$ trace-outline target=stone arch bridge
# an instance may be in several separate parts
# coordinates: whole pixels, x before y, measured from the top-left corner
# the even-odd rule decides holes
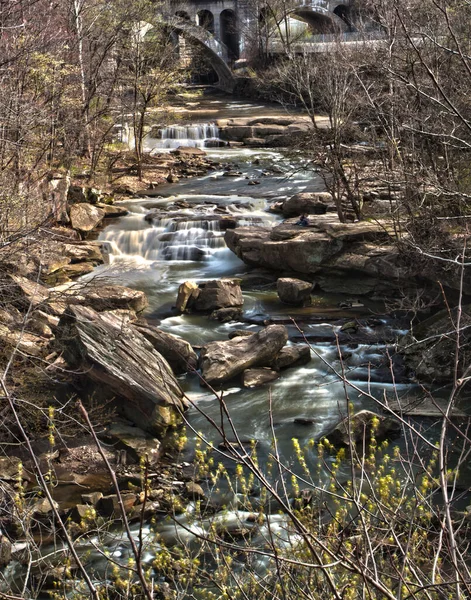
[[[178,35],[188,39],[200,46],[210,61],[219,78],[219,87],[231,92],[236,82],[230,66],[237,60],[245,57],[248,41],[263,25],[268,16],[266,5],[262,0],[185,0],[169,0],[165,21]],[[351,8],[352,0],[292,0],[288,14],[290,18],[305,22],[313,33],[334,33],[354,30],[354,18]]]

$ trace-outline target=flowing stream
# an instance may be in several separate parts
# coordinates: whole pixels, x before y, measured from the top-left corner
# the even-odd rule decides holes
[[[231,162],[241,174],[236,177],[224,177],[223,170],[156,189],[158,196],[125,201],[130,215],[113,221],[99,236],[109,244],[110,264],[94,270],[93,277],[105,277],[146,292],[150,302],[145,317],[164,330],[183,338],[195,346],[216,340],[225,340],[234,329],[260,330],[267,319],[287,325],[291,342],[302,342],[301,329],[312,344],[312,361],[304,366],[287,370],[268,387],[244,389],[235,385],[224,392],[234,425],[241,439],[255,441],[261,463],[268,458],[275,432],[281,458],[289,464],[293,455],[292,438],[297,438],[302,446],[323,434],[346,414],[347,402],[343,385],[329,366],[341,369],[335,338],[341,317],[374,316],[388,339],[403,334],[400,323],[381,315],[385,309],[379,303],[363,301],[365,306],[347,312],[338,305],[347,299],[340,295],[317,294],[313,296],[313,307],[295,308],[281,304],[272,288],[255,287],[244,291],[244,313],[242,322],[219,323],[199,315],[176,315],[173,310],[179,285],[186,280],[200,281],[230,276],[243,276],[249,269],[225,246],[221,215],[235,219],[239,225],[273,226],[280,218],[266,212],[267,202],[288,197],[298,192],[323,190],[323,182],[316,173],[302,169],[301,158],[277,150],[214,147],[206,150],[210,157],[223,163]],[[362,390],[367,390],[382,397],[394,392],[383,342],[371,345],[353,343],[342,348],[349,377]],[[221,423],[220,406],[214,395],[200,385],[197,376],[180,377],[181,385],[197,407],[188,411],[188,448],[186,458],[191,460],[198,431],[217,448],[221,440],[206,417]],[[169,127],[147,140],[153,149],[173,148],[180,145],[207,146],[207,140],[218,141],[218,131],[210,122]],[[155,527],[167,544],[196,543],[195,534],[201,533],[204,525],[191,522],[192,504],[177,522],[164,520]],[[249,527],[248,514],[237,507],[237,498],[224,489],[213,496],[213,503],[227,506],[223,518],[227,528]],[[281,544],[293,543],[282,516],[273,514],[260,529],[256,542],[262,546],[268,537],[275,535]],[[260,107],[247,103],[238,108],[236,102],[217,100],[212,106],[211,116],[217,117],[215,106],[223,114],[260,114]],[[110,536],[107,548],[113,558],[125,561],[130,556],[129,546],[123,534]],[[358,392],[350,391],[349,400],[358,408],[375,408]],[[97,577],[106,575],[106,560],[95,555]],[[395,385],[400,395],[415,394],[414,387],[405,383]],[[152,562],[156,545],[144,555],[144,562]],[[308,457],[311,467],[317,463],[314,448]],[[144,540],[152,538],[151,529],[145,528]],[[255,178],[260,185],[247,186]],[[83,552],[91,549],[86,543]],[[270,424],[270,405],[273,420]]]

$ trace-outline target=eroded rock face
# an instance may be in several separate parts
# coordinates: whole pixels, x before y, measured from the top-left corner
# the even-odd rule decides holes
[[[182,374],[194,370],[197,365],[197,357],[191,345],[186,341],[178,337],[160,330],[156,327],[148,325],[135,325],[136,329],[140,332],[167,361],[175,374]]]
[[[187,406],[183,393],[167,361],[156,351],[152,345],[135,327],[123,325],[122,319],[111,313],[99,313],[87,307],[71,306],[63,316],[58,327],[56,337],[63,352],[66,361],[108,392],[115,394],[120,407],[128,419],[144,430],[158,436],[163,435],[167,427],[179,421],[179,415]]]
[[[279,298],[283,303],[295,305],[302,305],[306,306],[310,304],[311,300],[312,283],[293,278],[280,278],[277,282],[277,290]]]
[[[281,325],[271,325],[259,332],[248,337],[237,337],[227,341],[209,343],[202,348],[200,358],[200,364],[204,380],[211,384],[217,384],[228,380],[253,367],[262,367],[270,364],[287,341],[288,335],[286,328]]]
[[[101,222],[105,216],[105,212],[101,209],[88,203],[81,203],[77,204],[73,204],[70,208],[70,221],[73,228],[85,235],[97,227]]]

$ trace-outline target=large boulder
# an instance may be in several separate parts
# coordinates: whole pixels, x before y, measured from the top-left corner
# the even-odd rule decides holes
[[[308,306],[311,302],[311,292],[313,287],[313,283],[293,278],[280,278],[277,282],[277,290],[279,298],[283,303],[297,305],[301,305]]]
[[[200,358],[200,363],[203,379],[210,384],[218,384],[228,380],[253,367],[261,367],[268,366],[275,358],[288,339],[287,329],[281,325],[271,325],[259,332],[248,337],[237,337],[228,341],[212,342],[202,347]]]
[[[286,217],[292,217],[304,214],[324,214],[328,211],[335,210],[335,205],[331,194],[327,192],[314,192],[310,193],[306,192],[302,192],[293,196],[284,202],[282,207],[283,215]]]
[[[401,425],[399,421],[389,416],[381,416],[369,410],[363,410],[350,417],[345,418],[331,431],[325,436],[332,445],[337,446],[354,446],[369,442],[373,436],[378,441],[382,441],[388,439],[393,439],[401,434]]]
[[[105,212],[101,209],[88,203],[81,203],[77,204],[73,204],[70,208],[70,219],[72,227],[85,235],[96,228],[101,223],[105,216]]]
[[[107,393],[114,394],[125,416],[142,429],[158,436],[163,435],[168,427],[179,421],[181,412],[187,407],[182,391],[167,361],[157,352],[149,341],[133,326],[126,326],[120,318],[112,313],[99,313],[87,307],[70,306],[61,319],[56,334],[57,340],[63,351],[63,356],[72,368],[79,369],[83,376],[91,379]]]
[[[143,325],[135,325],[135,327],[169,363],[175,374],[182,374],[193,370],[196,368],[198,360],[195,352],[190,344],[186,341],[174,335],[170,334],[150,325]]]

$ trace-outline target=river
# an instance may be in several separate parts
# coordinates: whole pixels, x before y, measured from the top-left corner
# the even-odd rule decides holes
[[[382,302],[362,298],[357,308],[347,310],[339,306],[353,298],[325,293],[313,294],[311,307],[295,308],[280,303],[273,285],[252,279],[253,285],[244,285],[244,307],[241,321],[222,324],[200,315],[176,315],[174,308],[179,285],[188,279],[199,282],[224,277],[246,277],[250,269],[225,246],[223,233],[212,216],[222,214],[234,216],[240,225],[269,226],[278,223],[281,218],[266,211],[269,202],[286,199],[299,192],[324,190],[323,180],[315,171],[306,167],[301,155],[281,150],[239,147],[205,147],[210,158],[224,165],[230,164],[241,174],[235,177],[225,177],[226,165],[201,177],[182,179],[179,183],[159,186],[152,197],[134,198],[124,202],[129,215],[115,220],[102,231],[99,238],[107,243],[111,263],[97,268],[92,275],[145,291],[150,302],[144,317],[163,330],[182,337],[196,347],[215,340],[226,340],[233,330],[242,329],[254,332],[260,330],[266,321],[286,324],[291,343],[303,341],[303,334],[312,344],[311,361],[304,366],[285,370],[277,381],[258,389],[245,389],[235,383],[223,391],[232,422],[240,438],[257,446],[258,460],[263,465],[269,458],[275,433],[281,460],[299,470],[293,460],[293,437],[305,448],[309,468],[318,473],[317,484],[321,484],[326,472],[318,472],[316,447],[308,442],[323,435],[346,414],[347,403],[344,385],[334,373],[341,367],[335,335],[346,319],[373,317],[388,339],[405,334],[405,327],[401,320],[386,315]],[[392,385],[386,350],[390,347],[379,338],[376,344],[364,344],[354,341],[339,348],[346,361],[349,380],[357,386],[349,390],[348,401],[356,408],[378,408],[362,394],[362,389],[380,398],[398,393],[402,396],[414,395],[417,389],[408,382]],[[182,122],[146,142],[148,151],[166,149],[181,145],[205,146],[204,137],[209,138],[212,146],[216,145],[217,129],[212,123],[217,119],[240,115],[277,114],[282,109],[228,99],[209,99],[198,106],[193,106],[186,117],[191,123]],[[218,493],[212,493],[211,503],[221,508],[219,515],[198,523],[192,521],[193,503],[176,519],[163,518],[151,527],[146,526],[143,539],[149,546],[143,560],[150,565],[155,555],[154,530],[169,545],[197,544],[197,536],[223,518],[226,528],[247,526],[249,513],[227,486],[219,486]],[[192,461],[195,446],[211,442],[216,449],[222,440],[210,422],[221,424],[220,402],[200,382],[196,375],[179,377],[180,384],[194,405],[187,413],[187,445],[181,460]],[[292,543],[284,515],[273,514],[251,542],[263,546],[268,538],[279,536],[279,545]],[[114,559],[125,564],[131,553],[125,535],[114,534],[91,540],[110,552]],[[107,576],[107,560],[93,553],[97,579]],[[162,209],[166,213],[149,222],[145,217],[153,209]],[[235,463],[217,455],[216,461],[222,460],[231,475]],[[257,567],[261,573],[269,564],[265,558]],[[88,542],[83,545],[82,555],[92,549]],[[204,491],[209,495],[211,483],[207,480]],[[226,416],[222,421],[226,431],[230,431]],[[243,571],[242,561],[233,568]]]

